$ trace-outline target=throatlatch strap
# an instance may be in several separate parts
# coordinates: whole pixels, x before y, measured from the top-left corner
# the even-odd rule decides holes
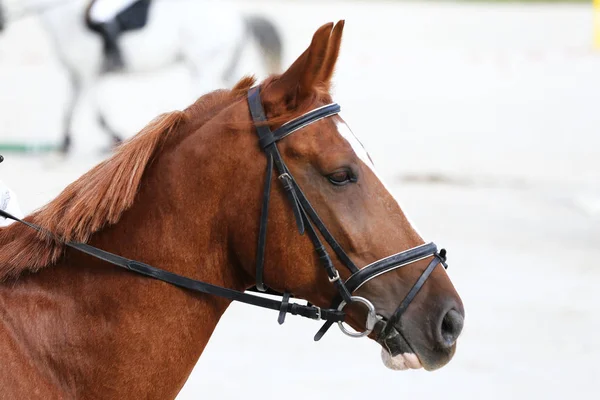
[[[303,235],[305,231],[304,223],[300,209],[301,209],[301,205],[299,201],[293,185],[293,179],[284,163],[276,144],[266,149],[272,154],[275,165],[279,175],[278,179],[282,184],[291,206],[299,233]]]
[[[329,281],[332,282],[338,291],[339,295],[348,303],[352,302],[351,298],[351,294],[347,289],[337,270],[336,270],[326,249],[319,238],[315,230],[303,209],[302,208],[305,221],[306,221],[307,231],[317,254],[327,273]]]
[[[258,239],[258,243],[256,259],[256,288],[263,292],[267,290],[267,288],[264,284],[263,276],[264,270],[264,264],[266,245],[267,226],[271,184],[273,169],[273,158],[271,154],[267,154],[267,169],[264,186],[263,197],[260,221]]]

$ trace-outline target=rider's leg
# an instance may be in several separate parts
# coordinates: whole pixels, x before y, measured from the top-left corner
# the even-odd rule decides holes
[[[117,41],[120,27],[116,17],[119,13],[138,0],[94,0],[89,11],[89,20],[94,25],[94,29],[98,31],[103,39],[106,57],[102,68],[104,72],[116,71],[124,67],[123,59]]]

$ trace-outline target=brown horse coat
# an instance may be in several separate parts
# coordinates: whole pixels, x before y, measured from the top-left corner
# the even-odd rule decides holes
[[[0,399],[81,399],[174,398],[184,384],[230,301],[212,296],[197,294],[122,270],[64,247],[57,239],[79,241],[186,276],[239,291],[252,286],[265,163],[252,125],[245,96],[255,79],[246,77],[231,90],[221,90],[205,95],[187,109],[160,116],[106,160],[67,187],[55,200],[26,218],[56,235],[40,234],[18,223],[0,230]],[[280,148],[291,170],[336,238],[360,266],[388,255],[423,243],[387,190],[338,133],[334,119],[322,120],[281,142]],[[317,106],[330,102],[329,87],[340,45],[343,23],[323,25],[315,34],[310,46],[284,74],[271,77],[261,84],[265,109],[273,127]],[[293,217],[281,188],[275,184],[269,220],[265,282],[275,289],[289,291],[320,306],[328,306],[335,295],[307,237],[298,236]],[[450,304],[462,312],[462,304],[443,269],[436,269],[407,314],[406,335],[425,368],[436,368],[448,362],[456,348],[439,348],[432,344],[431,315],[437,316]],[[387,274],[361,289],[384,312],[393,312],[400,298],[426,265],[426,260],[409,270]],[[335,188],[325,177],[341,168],[349,168],[360,178],[356,184]],[[349,323],[360,330],[364,320],[363,310],[349,308]]]

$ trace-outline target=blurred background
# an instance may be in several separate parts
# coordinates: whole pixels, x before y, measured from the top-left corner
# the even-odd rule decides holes
[[[453,361],[439,372],[390,372],[381,364],[379,345],[366,340],[352,340],[336,330],[316,344],[311,338],[320,325],[291,317],[280,327],[273,312],[236,304],[227,311],[178,399],[276,398],[301,399],[396,397],[463,399],[528,399],[599,398],[600,354],[597,337],[600,329],[600,270],[596,264],[600,256],[600,3],[581,2],[429,1],[225,1],[151,0],[147,27],[123,33],[118,42],[125,66],[107,66],[101,36],[85,27],[86,0],[0,0],[5,26],[0,35],[0,151],[4,156],[0,178],[17,193],[22,208],[29,213],[57,195],[65,186],[103,158],[117,138],[129,138],[160,112],[183,108],[206,91],[230,85],[245,73],[263,77],[279,65],[285,69],[307,46],[315,29],[325,22],[346,19],[343,45],[335,79],[335,98],[342,106],[342,115],[357,134],[423,236],[449,249],[449,272],[466,306],[466,323]]]

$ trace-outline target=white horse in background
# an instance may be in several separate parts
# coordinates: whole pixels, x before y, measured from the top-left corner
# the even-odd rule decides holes
[[[111,129],[103,112],[97,103],[97,85],[110,75],[133,76],[132,74],[156,71],[177,63],[185,66],[191,76],[192,90],[196,96],[218,87],[228,86],[241,77],[239,64],[246,47],[258,48],[265,74],[280,72],[282,52],[281,39],[277,30],[271,22],[259,16],[244,16],[231,6],[218,1],[180,0],[153,0],[146,26],[140,30],[125,32],[118,40],[126,67],[121,72],[105,74],[102,70],[103,54],[102,41],[99,35],[89,30],[85,19],[90,0],[0,0],[0,27],[24,16],[36,14],[48,32],[54,45],[59,59],[66,69],[72,85],[71,97],[64,116],[64,130],[61,148],[66,153],[72,145],[73,121],[83,107],[92,107],[99,124],[111,137],[114,142],[121,141],[121,135]]]

